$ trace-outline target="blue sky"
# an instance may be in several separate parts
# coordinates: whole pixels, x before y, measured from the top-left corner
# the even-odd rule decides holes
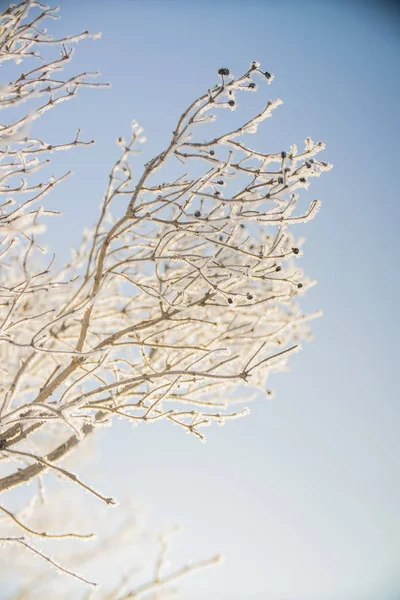
[[[398,73],[400,38],[400,12],[394,3],[290,0],[279,2],[136,0],[96,1],[61,0],[61,21],[55,25],[56,32],[101,31],[103,36],[99,41],[81,43],[77,46],[73,70],[101,70],[103,80],[112,82],[111,90],[89,90],[44,118],[40,126],[43,137],[60,141],[73,135],[79,126],[88,138],[96,138],[97,146],[67,156],[76,175],[54,196],[54,204],[65,216],[53,222],[49,238],[62,258],[83,229],[94,221],[111,165],[117,155],[116,136],[128,134],[132,117],[144,127],[147,141],[142,162],[165,147],[175,123],[186,105],[216,81],[216,70],[223,65],[239,74],[254,59],[277,76],[265,93],[285,102],[263,126],[258,142],[267,150],[303,143],[305,136],[328,143],[323,158],[334,164],[334,170],[311,183],[308,199],[322,198],[323,207],[315,220],[297,231],[307,237],[301,266],[319,282],[304,299],[305,310],[323,309],[324,317],[312,323],[316,338],[291,360],[289,372],[271,377],[275,398],[271,401],[260,398],[251,405],[251,416],[209,431],[205,446],[164,423],[133,429],[123,421],[101,434],[102,456],[86,470],[86,477],[101,488],[106,483],[115,496],[131,493],[150,510],[151,527],[177,522],[184,527],[178,556],[201,557],[220,549],[228,558],[222,567],[194,577],[182,585],[188,600],[398,600],[400,596],[400,416],[398,384],[399,211],[397,185],[400,92]],[[62,170],[62,161],[53,167]]]

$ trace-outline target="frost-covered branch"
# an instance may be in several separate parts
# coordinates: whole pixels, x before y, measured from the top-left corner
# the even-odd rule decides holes
[[[42,27],[43,18],[55,18],[55,10],[34,1],[24,1],[0,14],[0,64],[26,65],[13,81],[0,89],[2,120],[11,108],[13,117],[0,128],[0,457],[8,472],[0,480],[0,493],[26,483],[49,470],[70,480],[109,504],[112,500],[57,463],[99,427],[110,425],[114,417],[124,417],[134,425],[164,419],[204,441],[203,427],[242,416],[249,411],[235,408],[239,397],[247,399],[249,389],[259,388],[269,396],[265,381],[270,372],[285,368],[289,357],[309,335],[308,320],[316,315],[304,315],[297,300],[313,283],[297,265],[303,240],[297,240],[289,227],[312,220],[321,204],[313,199],[303,211],[299,206],[301,192],[331,165],[317,159],[325,144],[307,138],[303,152],[293,145],[285,149],[252,148],[251,140],[282,101],[267,99],[265,90],[274,77],[255,62],[238,78],[225,67],[218,70],[218,83],[201,95],[180,115],[167,145],[137,173],[132,159],[145,140],[142,129],[134,120],[129,138],[117,138],[121,154],[111,169],[97,222],[83,232],[82,241],[66,265],[57,268],[54,258],[44,262],[39,236],[43,229],[43,217],[57,213],[47,206],[47,196],[70,172],[39,181],[37,174],[51,159],[53,152],[93,143],[82,140],[79,132],[56,146],[30,135],[31,124],[62,101],[71,99],[84,86],[98,86],[87,72],[63,79],[61,70],[72,58],[71,44],[91,36],[88,32],[55,41]],[[231,123],[224,131],[217,120],[217,110],[236,111],[249,93],[261,92],[263,108],[251,119],[238,121],[239,110],[231,115]],[[56,44],[60,54],[52,57]],[[15,542],[26,545],[21,537]]]

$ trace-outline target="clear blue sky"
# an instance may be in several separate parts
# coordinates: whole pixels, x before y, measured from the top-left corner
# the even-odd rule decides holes
[[[324,159],[334,163],[334,170],[312,183],[308,198],[324,200],[318,218],[297,232],[307,238],[301,265],[318,281],[303,303],[307,310],[322,308],[325,317],[313,323],[315,339],[291,360],[291,371],[272,377],[275,400],[257,399],[249,417],[208,431],[208,442],[204,445],[165,424],[132,428],[122,422],[102,433],[103,457],[85,471],[87,479],[117,496],[129,491],[150,507],[151,526],[177,522],[184,527],[179,556],[200,557],[221,549],[228,558],[224,565],[185,582],[186,600],[398,600],[400,596],[400,420],[398,371],[399,235],[398,154],[400,93],[399,82],[400,11],[395,2],[287,1],[278,2],[135,0],[61,0],[61,19],[55,30],[71,33],[85,29],[103,32],[102,40],[78,44],[74,69],[101,69],[103,80],[112,81],[112,90],[90,90],[47,116],[41,127],[45,137],[61,141],[80,126],[88,138],[95,137],[97,145],[68,157],[76,176],[62,188],[54,202],[66,215],[55,223],[51,237],[62,257],[69,242],[67,232],[79,239],[80,230],[94,221],[111,165],[117,154],[116,136],[128,134],[132,117],[146,128],[145,159],[164,148],[176,120],[186,105],[216,81],[216,69],[225,65],[238,74],[256,59],[277,77],[266,93],[285,102],[263,126],[260,140],[268,152],[302,142],[306,136],[328,143]]]

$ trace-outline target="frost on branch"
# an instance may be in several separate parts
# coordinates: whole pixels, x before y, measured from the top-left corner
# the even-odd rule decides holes
[[[203,439],[200,427],[241,415],[228,409],[227,401],[243,383],[263,388],[267,373],[285,366],[288,356],[309,333],[296,297],[312,284],[297,267],[298,244],[287,227],[313,218],[320,204],[313,200],[304,215],[296,213],[297,189],[308,186],[310,179],[330,167],[314,158],[325,146],[307,139],[303,153],[295,148],[268,153],[252,150],[247,134],[253,134],[281,101],[267,101],[260,113],[240,126],[216,136],[194,126],[212,120],[214,108],[230,108],[238,103],[243,91],[255,91],[254,78],[265,75],[254,62],[243,76],[235,79],[220,68],[221,82],[198,99],[180,116],[168,148],[148,162],[140,178],[133,175],[129,159],[136,143],[143,142],[139,126],[134,121],[130,141],[119,139],[122,154],[112,169],[99,219],[93,230],[85,232],[82,245],[64,268],[57,272],[50,263],[43,268],[36,268],[35,256],[42,205],[31,214],[25,204],[41,202],[37,195],[7,214],[3,244],[9,260],[2,263],[1,344],[2,363],[1,440],[6,449],[31,434],[58,424],[77,439],[116,416],[130,419],[133,424],[165,418]],[[6,150],[7,166],[26,163],[30,149],[15,151],[9,143]],[[113,221],[111,206],[118,196],[126,198],[127,214]],[[13,188],[14,196],[26,190]],[[22,243],[16,234],[23,232]],[[18,251],[12,249],[19,240]]]
[[[39,183],[30,177],[50,160],[51,152],[89,143],[80,140],[79,132],[66,143],[55,146],[29,136],[29,123],[88,84],[89,72],[62,81],[58,73],[73,54],[69,44],[89,35],[85,32],[75,37],[55,41],[38,25],[44,17],[54,17],[54,11],[35,2],[24,2],[5,11],[0,18],[0,64],[10,60],[26,66],[18,77],[0,90],[0,107],[23,106],[21,118],[0,126],[0,255],[0,453],[9,472],[0,480],[0,492],[31,480],[47,470],[72,481],[108,504],[114,502],[56,463],[98,427],[110,425],[114,416],[129,420],[133,425],[165,419],[204,440],[203,427],[214,422],[219,424],[247,413],[235,408],[239,394],[246,398],[245,387],[260,387],[266,394],[265,379],[270,372],[284,368],[290,355],[309,334],[306,317],[298,305],[298,296],[313,284],[296,265],[302,243],[293,236],[291,226],[311,220],[320,207],[314,199],[303,213],[297,206],[300,191],[331,166],[317,158],[325,145],[307,138],[302,152],[294,146],[269,152],[253,148],[254,135],[282,101],[264,98],[263,107],[253,118],[221,130],[217,109],[236,110],[230,122],[240,117],[240,103],[259,90],[262,96],[274,77],[255,62],[237,79],[224,67],[218,70],[218,83],[191,104],[180,116],[167,147],[137,172],[130,159],[145,139],[135,120],[129,139],[117,138],[121,154],[111,170],[97,223],[83,232],[82,242],[67,264],[57,270],[53,258],[44,263],[38,238],[44,215],[52,214],[46,196],[69,172]],[[112,216],[116,199],[126,207],[122,217]],[[49,59],[47,53],[57,43],[62,46],[58,57]],[[40,10],[36,17],[29,16],[29,10]]]
[[[2,507],[0,507],[0,550],[3,550],[0,565],[0,579],[3,585],[10,581],[10,571],[19,588],[12,596],[10,588],[7,600],[33,600],[39,598],[56,598],[60,600],[110,600],[147,599],[151,597],[164,598],[176,597],[174,592],[181,579],[197,571],[220,563],[222,558],[219,554],[193,562],[178,563],[172,554],[173,542],[170,538],[180,532],[175,528],[154,534],[149,532],[142,514],[138,519],[138,508],[129,503],[124,503],[123,511],[104,515],[105,508],[98,505],[88,508],[78,494],[69,494],[67,503],[64,492],[46,494],[45,503],[36,498],[22,511],[17,513],[18,523],[23,525],[29,519],[34,535],[29,538],[26,529],[22,533],[12,519],[2,519]],[[62,545],[50,540],[44,549],[39,546],[44,528],[58,531],[56,537],[63,538]],[[73,534],[62,534],[67,522],[74,532],[79,529],[85,532],[79,545]],[[94,528],[101,537],[88,534]],[[50,549],[55,556],[49,556]]]
[[[70,44],[94,36],[86,32],[61,39],[53,39],[42,26],[43,19],[56,19],[57,9],[47,7],[35,1],[25,1],[17,5],[12,5],[0,15],[0,66],[2,77],[0,87],[0,194],[0,255],[3,259],[16,242],[19,235],[27,239],[43,230],[43,225],[37,223],[39,214],[52,215],[56,211],[44,210],[41,205],[46,195],[69,173],[36,184],[27,182],[33,175],[50,162],[49,156],[53,151],[64,150],[80,145],[89,145],[94,142],[80,140],[80,131],[66,143],[52,145],[42,140],[29,137],[32,123],[57,105],[74,97],[81,87],[105,85],[89,81],[96,73],[83,73],[64,79],[61,73],[72,58],[73,50]],[[8,76],[15,76],[11,82],[5,84],[7,68],[13,62],[13,70]],[[4,118],[11,120],[5,124]]]

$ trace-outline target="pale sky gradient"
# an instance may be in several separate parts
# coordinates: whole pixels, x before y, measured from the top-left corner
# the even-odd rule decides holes
[[[61,0],[61,20],[54,29],[68,34],[87,29],[104,33],[101,40],[78,44],[72,70],[102,70],[102,80],[112,82],[111,90],[89,90],[44,118],[40,133],[50,141],[69,139],[79,126],[88,138],[95,137],[97,146],[67,156],[76,174],[54,197],[54,205],[65,213],[63,218],[53,222],[50,237],[62,257],[70,243],[70,231],[77,241],[82,228],[93,223],[112,163],[117,155],[116,136],[127,135],[133,117],[144,127],[147,139],[143,161],[165,147],[177,118],[188,103],[216,82],[216,69],[225,65],[238,75],[255,59],[277,76],[273,84],[262,92],[285,102],[262,127],[264,150],[274,152],[296,142],[300,147],[306,135],[328,143],[323,159],[333,163],[334,170],[311,183],[308,199],[322,198],[323,208],[315,220],[297,231],[307,238],[301,265],[319,283],[304,299],[305,310],[323,309],[324,317],[312,323],[316,338],[290,361],[291,371],[271,377],[269,385],[277,392],[272,402],[261,398],[252,404],[250,417],[207,430],[208,440],[205,446],[166,423],[132,429],[124,421],[101,433],[102,455],[84,474],[92,484],[123,498],[128,491],[150,508],[151,527],[174,522],[184,527],[178,556],[200,557],[221,549],[228,559],[222,566],[182,583],[186,600],[400,600],[400,420],[398,370],[399,237],[400,219],[398,184],[400,11],[394,2],[286,1],[108,0]],[[54,172],[62,172],[62,157],[57,154]]]

